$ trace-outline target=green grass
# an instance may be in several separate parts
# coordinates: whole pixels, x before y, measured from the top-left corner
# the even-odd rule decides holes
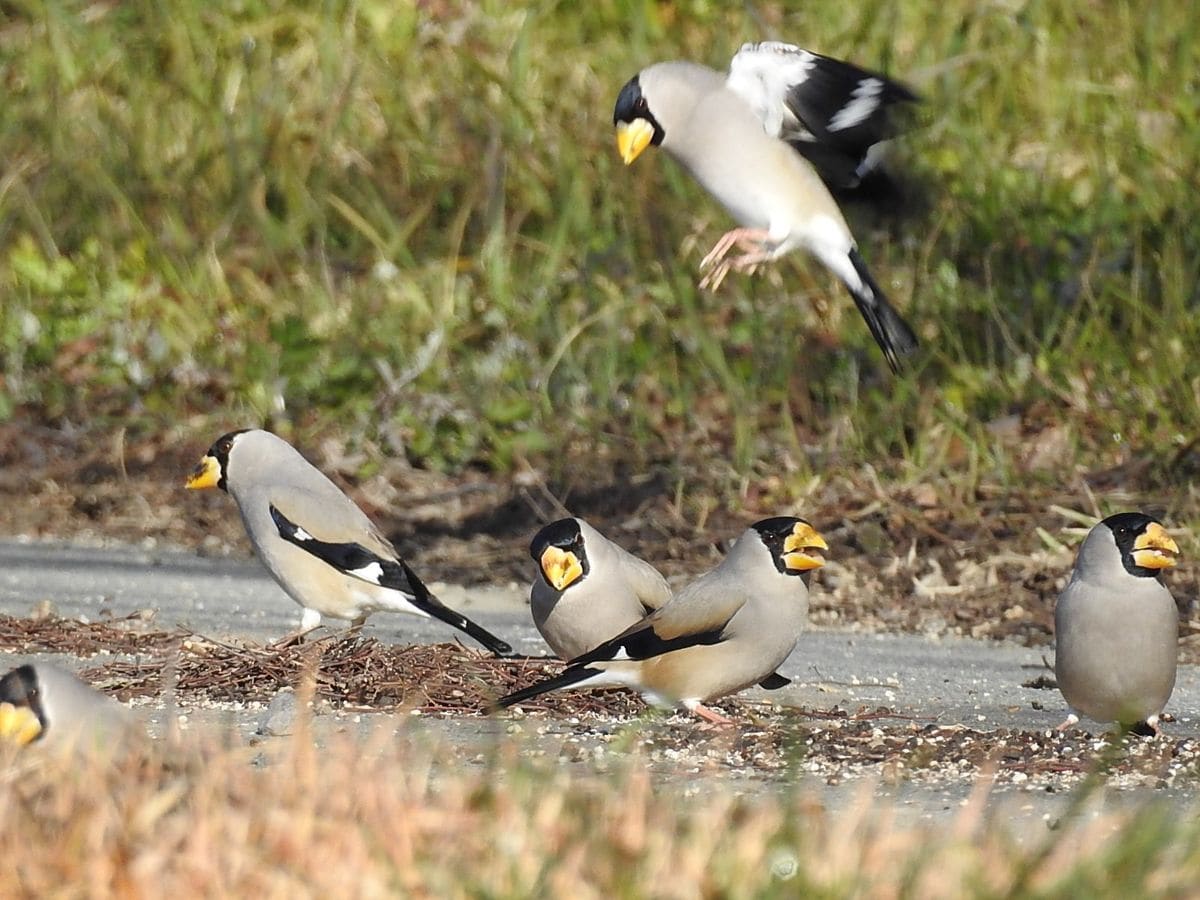
[[[453,471],[477,464],[502,473],[528,461],[554,472],[582,457],[639,468],[699,455],[726,463],[730,482],[791,466],[795,489],[831,466],[871,463],[903,478],[955,472],[1018,479],[1022,449],[997,442],[985,424],[1016,414],[1029,434],[1055,424],[1067,429],[1063,471],[1175,454],[1197,435],[1200,235],[1200,89],[1196,77],[1200,24],[1186,3],[807,3],[794,13],[768,6],[599,0],[593,4],[509,3],[60,3],[25,0],[0,10],[0,291],[0,415],[145,432],[186,425],[207,437],[226,426],[263,422],[303,436],[339,430],[424,465]],[[849,213],[866,259],[921,334],[928,352],[905,378],[892,378],[840,284],[798,254],[760,278],[732,277],[716,296],[697,290],[696,261],[729,220],[660,152],[623,168],[612,145],[611,106],[622,83],[648,61],[683,56],[721,66],[744,39],[785,38],[902,76],[926,97],[918,127],[900,143],[896,161],[925,192],[920,212],[888,223]],[[1152,475],[1163,486],[1195,473],[1160,465]]]

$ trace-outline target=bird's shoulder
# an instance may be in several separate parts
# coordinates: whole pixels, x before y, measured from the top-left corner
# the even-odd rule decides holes
[[[781,137],[797,127],[796,119],[788,106],[788,96],[807,80],[813,67],[820,57],[816,54],[794,45],[778,42],[746,43],[732,58],[725,86],[752,109],[766,132],[773,137]]]
[[[730,557],[726,557],[719,565],[701,575],[679,590],[670,601],[654,614],[661,621],[660,628],[669,631],[701,630],[713,627],[722,627],[745,605],[747,598],[744,581],[730,566]]]
[[[673,593],[665,578],[654,565],[614,544],[614,558],[624,580],[642,605],[649,610],[656,610],[662,607],[672,598]]]
[[[572,660],[573,665],[617,658],[646,659],[693,645],[720,643],[730,621],[745,604],[745,597],[737,589],[727,590],[721,578],[712,578],[714,573],[708,573],[671,598],[668,602],[619,634],[578,659]]]
[[[323,490],[316,491],[299,487],[274,491],[267,502],[297,526],[319,541],[330,543],[356,543],[385,559],[394,559],[397,555],[394,547],[378,527],[349,497],[335,488],[335,495]]]

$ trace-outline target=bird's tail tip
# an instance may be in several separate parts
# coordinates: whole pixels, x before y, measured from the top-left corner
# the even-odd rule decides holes
[[[510,707],[548,692],[576,685],[593,677],[602,674],[602,670],[586,666],[569,666],[564,670],[556,675],[502,697],[495,702],[495,709],[502,709]]]
[[[857,250],[851,249],[850,259],[865,289],[856,290],[852,285],[848,285],[855,301],[872,335],[884,354],[893,372],[901,373],[903,360],[919,350],[919,341],[912,329],[890,302],[886,295],[874,280]]]

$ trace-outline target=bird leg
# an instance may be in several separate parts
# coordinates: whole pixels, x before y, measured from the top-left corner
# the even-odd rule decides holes
[[[1063,722],[1056,726],[1055,730],[1060,732],[1072,727],[1079,722],[1079,716],[1072,711]]]
[[[279,646],[284,647],[304,643],[305,636],[318,627],[321,621],[321,614],[315,610],[305,607],[298,628],[284,635],[274,643]]]
[[[275,648],[280,649],[296,645],[301,645],[305,643],[305,639],[312,629],[306,630],[302,628],[298,628],[283,635],[268,646]]]
[[[696,701],[684,703],[687,709],[709,723],[720,726],[734,725],[734,721]]]
[[[321,621],[321,614],[316,610],[304,606],[298,630],[299,634],[304,634],[317,628]]]
[[[717,290],[730,270],[752,272],[760,263],[770,260],[773,249],[768,249],[771,238],[770,233],[764,229],[738,228],[725,233],[701,261],[699,270],[711,269],[700,282],[701,289]],[[736,246],[743,254],[731,260],[725,259],[730,250]]]

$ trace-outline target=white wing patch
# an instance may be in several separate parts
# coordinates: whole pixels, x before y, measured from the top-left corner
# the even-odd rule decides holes
[[[603,663],[596,663],[587,665],[588,668],[597,668],[597,673],[568,686],[569,688],[622,686],[632,688],[640,692],[645,689],[640,680],[640,672],[630,671],[624,667],[613,669],[602,668]]]
[[[780,138],[786,131],[790,137],[810,137],[786,105],[788,91],[806,80],[817,59],[815,55],[797,46],[780,42],[745,43],[731,61],[726,85],[753,109],[768,134]]]
[[[295,528],[295,539],[298,541],[309,541],[314,540],[313,536],[306,531],[301,527],[297,525]]]
[[[836,113],[829,122],[828,130],[832,132],[855,127],[870,118],[880,106],[879,98],[884,88],[884,83],[876,78],[866,78],[861,81],[851,94],[851,100]]]
[[[352,619],[382,611],[404,613],[430,619],[430,614],[413,603],[411,596],[399,590],[388,588],[377,589],[368,587],[372,582],[364,580],[362,589],[350,587],[343,598],[349,609],[342,608],[335,616],[339,618]]]
[[[352,575],[363,580],[379,585],[383,577],[383,569],[379,562],[373,561],[365,566],[355,569],[348,570],[348,574]]]

